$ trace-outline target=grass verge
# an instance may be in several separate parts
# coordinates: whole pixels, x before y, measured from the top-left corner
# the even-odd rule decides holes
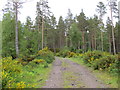
[[[48,78],[49,74],[51,70],[51,66],[53,65],[49,64],[48,68],[44,68],[43,66],[39,65],[33,69],[30,70],[30,68],[25,67],[23,68],[24,70],[23,75],[25,75],[25,77],[23,77],[21,81],[24,80],[24,82],[29,83],[27,84],[33,85],[34,88],[40,88],[44,86],[45,86],[46,81]],[[29,69],[30,71],[27,70]]]

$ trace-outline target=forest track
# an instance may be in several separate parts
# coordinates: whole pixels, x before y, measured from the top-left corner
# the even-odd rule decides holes
[[[107,86],[102,83],[101,82],[101,81],[94,76],[88,69],[83,66],[78,64],[74,62],[64,58],[65,59],[63,59],[56,57],[55,58],[55,62],[54,60],[53,65],[51,73],[48,80],[46,82],[46,86],[42,87],[45,88],[107,88]]]

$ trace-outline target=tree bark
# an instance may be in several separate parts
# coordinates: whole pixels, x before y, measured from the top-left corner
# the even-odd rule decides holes
[[[95,51],[96,49],[96,32],[95,34],[95,38],[94,36],[95,42]]]
[[[67,34],[66,37],[66,48],[68,46],[67,39]]]
[[[114,54],[116,54],[116,50],[115,43],[114,30],[113,22],[112,11],[112,7],[110,7],[111,11],[111,15],[112,27],[112,35],[113,47]]]
[[[92,44],[91,42],[92,46],[92,50],[94,50],[94,47],[93,38],[94,40],[93,36],[93,34],[91,40]]]
[[[44,24],[43,15],[42,18],[42,50],[44,46],[43,46],[44,34]]]
[[[109,51],[111,54],[111,35],[109,33]]]
[[[40,50],[40,37],[39,39],[40,31],[40,21],[38,24],[38,50]],[[38,20],[39,20],[39,19],[38,18]]]
[[[101,30],[101,48],[103,52],[103,32]]]
[[[83,45],[82,46],[84,52],[85,50],[85,42],[84,35],[84,31],[82,31],[82,37]]]
[[[60,30],[59,38],[60,36],[59,47],[60,49],[61,47],[61,35],[62,35]]]
[[[15,2],[15,26],[16,24],[15,29],[15,41],[16,53],[17,58],[19,56],[19,52],[18,39],[18,2]]]

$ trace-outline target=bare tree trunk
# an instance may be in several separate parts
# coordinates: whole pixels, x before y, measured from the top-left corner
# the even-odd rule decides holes
[[[43,46],[44,34],[44,24],[43,15],[42,18],[42,50],[44,46]]]
[[[96,49],[96,34],[94,38],[95,40],[95,51]]]
[[[109,51],[111,54],[111,38],[109,34]]]
[[[78,43],[78,49],[80,49],[80,40]]]
[[[85,42],[84,35],[84,31],[82,31],[82,37],[83,45],[82,46],[84,52],[85,50]]]
[[[68,46],[67,41],[67,34],[66,37],[66,48]]]
[[[72,39],[70,37],[70,47],[72,47]]]
[[[54,53],[56,53],[55,44],[55,38],[53,38],[53,45]]]
[[[60,30],[60,34],[59,37],[60,35],[59,47],[60,49],[61,47],[61,35],[62,35]]]
[[[91,41],[92,46],[92,50],[95,50],[95,42],[96,44],[95,39],[94,33],[92,36],[92,41],[91,39],[92,43]]]
[[[15,28],[15,41],[16,53],[17,58],[19,56],[19,52],[18,39],[18,2],[15,2],[15,22],[16,20],[15,25],[16,25]]]
[[[38,23],[38,50],[40,50],[40,37],[39,39],[40,31],[40,23]],[[38,18],[38,20],[39,20],[39,19]]]
[[[103,52],[103,32],[101,30],[101,48]]]
[[[112,27],[112,36],[113,46],[114,54],[116,54],[115,42],[114,31],[113,21],[112,12],[112,7],[110,7],[111,11],[111,15]]]
[[[93,43],[93,34],[91,40],[92,44],[91,42],[92,46],[92,50],[94,50]]]
[[[96,51],[96,32],[95,30],[94,37],[94,48]]]

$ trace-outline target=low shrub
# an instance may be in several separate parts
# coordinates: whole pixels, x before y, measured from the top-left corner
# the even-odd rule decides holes
[[[26,65],[32,61],[36,63],[37,64],[41,63],[43,61],[47,62],[48,64],[53,62],[54,58],[54,53],[51,51],[46,47],[47,48],[42,49],[44,50],[37,51],[39,52],[35,55],[26,56],[22,56],[16,60],[18,60],[18,63],[21,63],[22,65]]]
[[[114,73],[118,73],[119,75],[120,71],[120,62],[119,55],[115,55],[114,58],[115,56],[115,62],[113,64],[112,62],[109,68],[109,72]]]
[[[65,58],[65,56],[66,58],[69,51],[68,49],[64,49],[60,51],[59,54],[61,56]]]
[[[56,56],[60,56],[60,53],[56,53]]]
[[[81,54],[83,53],[83,50],[82,49],[78,49],[74,52]]]
[[[22,65],[20,63],[19,65],[17,60],[12,60],[12,57],[5,57],[7,58],[3,58],[2,61],[2,69],[7,72],[10,73],[20,73],[22,69],[21,70]]]
[[[78,55],[76,53],[72,52],[68,51],[70,52],[67,52],[67,56],[65,56],[69,58],[72,57],[76,57]]]
[[[84,62],[87,63],[91,63],[95,60],[100,58],[106,55],[111,55],[109,53],[105,52],[104,53],[101,51],[89,51],[85,53],[84,58]]]
[[[49,50],[48,49],[47,47],[45,48],[44,49],[39,51],[35,59],[43,59],[48,63],[52,63],[54,59],[54,53]]]
[[[22,71],[22,65],[17,63],[19,62],[16,60],[12,60],[12,57],[5,57],[7,58],[3,58],[2,61],[2,86],[3,88],[7,85],[9,84],[9,86],[12,86],[10,82],[15,82],[16,81],[14,77],[17,75],[19,75]]]
[[[33,62],[37,64],[44,63],[46,61],[42,59],[35,59],[31,62]]]
[[[115,64],[116,58],[117,60],[116,56],[112,55],[107,55],[109,56],[104,56],[100,58],[95,60],[93,63],[94,70],[95,69],[106,69],[110,67],[114,62]]]
[[[25,61],[24,61],[21,59],[17,59],[13,60],[12,57],[5,57],[7,58],[3,58],[2,61],[3,62],[2,69],[2,88],[33,88],[35,87],[37,83],[33,83],[35,82],[32,80],[36,80],[37,76],[42,73],[39,73],[44,71],[45,70],[43,69],[48,70],[44,68],[47,68],[48,67],[48,63],[45,60],[41,59],[35,59],[29,62],[29,63]],[[26,65],[21,65],[24,63]],[[21,63],[19,62],[20,60],[21,62]]]
[[[119,68],[120,64],[119,62],[120,62],[119,58],[118,60],[119,55],[111,55],[111,54],[107,52],[97,51],[89,51],[84,54],[80,54],[80,56],[79,54],[80,58],[83,58],[84,62],[85,63],[92,67],[96,70],[105,70],[111,72],[109,73],[114,73],[114,74],[119,72],[118,66]]]
[[[30,55],[29,57],[27,56],[23,56],[13,60],[12,57],[6,57],[2,59],[2,87],[5,88],[21,88],[34,87],[34,82],[33,84],[31,80],[27,80],[28,76],[30,78],[31,76],[36,77],[36,73],[31,72],[32,70],[36,70],[38,68],[43,68],[41,69],[47,68],[49,63],[53,62],[54,58],[54,56],[53,51],[52,53],[49,49],[48,51],[48,48],[44,48],[44,49],[39,51],[36,55]],[[27,84],[30,82],[31,82],[31,84]]]

